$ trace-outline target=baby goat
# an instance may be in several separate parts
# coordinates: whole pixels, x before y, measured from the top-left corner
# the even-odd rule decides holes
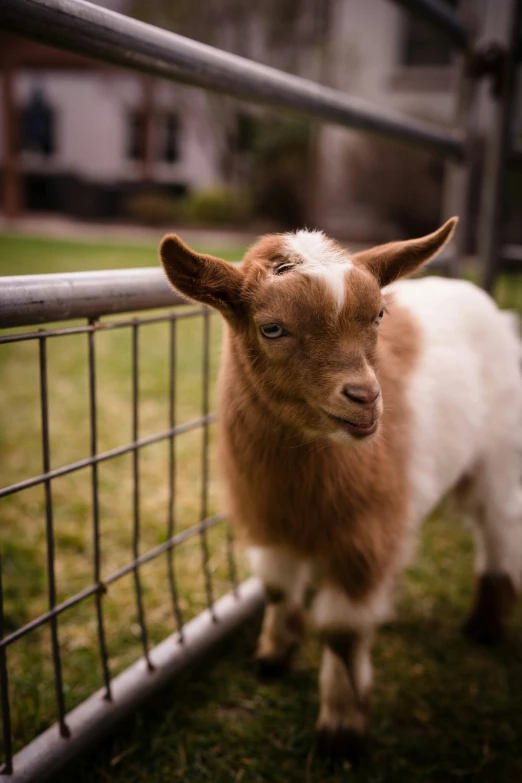
[[[480,642],[496,640],[520,587],[522,572],[522,492],[521,488],[522,380],[519,368],[520,344],[513,325],[482,290],[467,282],[433,277],[389,285],[420,268],[449,241],[458,219],[452,218],[434,233],[419,239],[392,243],[353,255],[318,231],[264,236],[248,251],[240,267],[190,250],[175,234],[163,238],[160,256],[170,283],[189,298],[217,308],[227,321],[220,381],[220,453],[232,517],[251,551],[252,568],[265,585],[267,604],[256,658],[265,669],[280,669],[301,637],[303,596],[310,585],[315,591],[310,612],[324,646],[320,675],[320,711],[317,726],[319,742],[328,751],[357,756],[368,725],[368,701],[372,678],[370,650],[375,627],[389,617],[397,578],[412,551],[417,526],[453,487],[465,492],[475,508],[477,586],[473,609],[464,629]]]

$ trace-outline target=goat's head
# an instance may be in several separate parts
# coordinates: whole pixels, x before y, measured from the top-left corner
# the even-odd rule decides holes
[[[352,255],[320,232],[299,231],[294,234],[264,235],[247,253],[240,267],[235,267],[219,259],[191,251],[176,235],[168,235],[162,241],[160,255],[167,277],[174,287],[189,298],[212,306],[221,311],[231,327],[234,355],[259,396],[280,419],[309,436],[330,435],[337,439],[363,440],[377,432],[383,407],[377,373],[379,323],[387,314],[383,289],[398,278],[410,274],[434,256],[450,239],[457,221],[453,217],[434,233],[416,240],[394,242]]]

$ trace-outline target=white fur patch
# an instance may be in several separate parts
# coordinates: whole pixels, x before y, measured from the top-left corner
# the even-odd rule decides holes
[[[318,728],[335,730],[341,728],[350,728],[360,732],[364,732],[367,720],[357,703],[357,697],[353,691],[352,684],[347,674],[344,663],[326,646],[323,650],[319,680],[320,686],[321,704],[318,722]],[[363,641],[358,650],[352,672],[358,692],[359,697],[367,695],[371,686],[372,674],[369,651]]]
[[[282,589],[285,593],[288,600],[300,603],[305,589],[310,580],[310,566],[304,561],[296,558],[289,552],[278,547],[249,547],[247,553],[253,573],[262,580],[265,584]]]
[[[312,605],[312,614],[313,620],[318,629],[323,630],[330,629],[351,629],[356,630],[371,629],[375,626],[391,618],[392,588],[384,581],[373,594],[364,602],[354,602],[341,590],[331,586],[324,587],[318,593]]]
[[[337,249],[320,231],[308,231],[302,230],[292,234],[285,234],[285,240],[286,248],[291,257],[298,256],[300,261],[297,271],[323,279],[334,298],[338,311],[342,308],[345,296],[345,276],[348,271],[353,268],[353,263],[341,249]]]
[[[522,576],[522,491],[520,486],[522,431],[522,376],[520,370],[520,341],[511,318],[499,311],[489,296],[470,283],[433,277],[414,281],[399,281],[393,288],[393,299],[414,314],[420,330],[422,353],[408,385],[407,394],[413,420],[408,479],[411,490],[410,521],[419,524],[448,491],[465,475],[474,478],[477,498],[483,510],[482,519],[475,532],[479,540],[477,563],[477,571],[508,573],[516,585],[520,585]]]

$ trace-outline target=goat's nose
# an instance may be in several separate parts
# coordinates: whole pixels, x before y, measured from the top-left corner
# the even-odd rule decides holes
[[[379,396],[380,392],[380,386],[375,382],[368,385],[348,385],[344,387],[343,392],[344,395],[353,402],[363,405],[369,405],[375,402]]]

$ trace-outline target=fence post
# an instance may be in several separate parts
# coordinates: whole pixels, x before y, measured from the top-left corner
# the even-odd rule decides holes
[[[472,222],[472,195],[471,190],[477,165],[477,147],[476,142],[478,81],[471,76],[467,66],[469,51],[458,52],[458,76],[455,105],[455,127],[460,130],[465,146],[465,160],[461,163],[446,161],[443,192],[441,220],[446,220],[455,215],[459,215],[459,225],[454,244],[454,251],[449,259],[449,275],[454,278],[461,275],[462,258],[469,251],[470,229]],[[477,24],[475,0],[463,0],[460,8],[460,15],[466,25],[469,45],[471,48],[476,36]]]
[[[522,4],[521,0],[489,0],[486,6],[483,24],[483,34],[487,41],[500,45],[497,50],[489,49],[490,56],[496,53],[498,58],[497,73],[489,87],[489,100],[484,100],[484,159],[481,200],[478,227],[478,252],[482,285],[488,292],[492,290],[498,269],[501,249],[501,225],[506,182],[507,164],[511,147],[511,128],[513,115],[516,72],[516,51],[519,34]]]

